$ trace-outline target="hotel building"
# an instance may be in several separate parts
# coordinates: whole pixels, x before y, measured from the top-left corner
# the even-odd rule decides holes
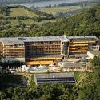
[[[18,38],[14,37],[12,38],[0,38],[0,51],[4,61],[11,61],[18,60],[24,62],[25,62],[25,46],[23,41],[18,40]]]
[[[74,84],[76,81],[74,77],[74,73],[70,72],[68,73],[46,73],[42,74],[44,73],[40,74],[34,74],[34,81],[36,85],[40,85],[46,83],[52,83],[50,84],[55,83],[69,83]]]
[[[16,59],[21,61],[25,61],[27,65],[48,65],[54,63],[52,64],[57,64],[64,59],[68,58],[69,57],[81,57],[85,54],[87,54],[87,51],[99,51],[99,41],[97,37],[93,36],[44,36],[40,37],[16,37],[0,38],[0,51],[4,58],[6,60],[10,59],[11,60],[16,60]]]
[[[44,37],[36,37],[30,38],[28,41],[28,38],[25,42],[24,40],[25,46],[25,55],[27,56],[25,56],[27,64],[28,65],[36,65],[41,64],[48,65],[52,63],[56,62],[56,63],[62,60],[63,57],[61,53],[62,49],[61,45],[62,43],[61,39],[62,41],[63,37],[61,36],[46,36]]]
[[[87,54],[87,51],[99,51],[99,41],[97,37],[93,36],[74,36],[76,37],[71,36],[69,37],[68,37],[70,41],[69,44],[69,55],[72,55],[79,56],[83,54]]]

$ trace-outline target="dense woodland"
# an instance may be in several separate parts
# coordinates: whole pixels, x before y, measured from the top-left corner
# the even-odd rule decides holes
[[[12,81],[14,85],[16,82],[18,86],[14,88],[15,87],[9,87],[5,88],[2,87],[0,91],[0,100],[100,100],[100,57],[94,57],[94,58],[91,62],[91,66],[93,70],[93,72],[75,72],[76,84],[60,84],[56,83],[50,84],[45,84],[38,86],[35,85],[33,79],[34,79],[32,75],[31,77],[30,86],[22,88],[19,86],[24,84],[19,84],[22,82],[17,80],[21,80],[21,78],[10,74],[8,78],[8,74],[4,74],[2,75],[3,77],[2,82],[6,82],[7,84],[7,80],[11,83]],[[16,80],[18,81],[15,81]]]
[[[5,30],[2,30],[2,27],[0,27],[0,36],[3,37],[9,37],[13,36],[11,37],[20,36],[41,36],[58,35],[65,35],[63,34],[70,35],[94,35],[99,37],[100,33],[100,4],[97,4],[99,5],[92,8],[86,9],[85,11],[78,14],[74,16],[72,16],[69,18],[64,17],[64,18],[57,19],[57,21],[52,23],[48,22],[50,23],[42,24],[43,25],[34,24],[30,25],[30,26],[26,31],[26,25],[22,23],[21,22],[19,19],[19,23],[20,21],[19,25],[13,27],[8,24],[9,22],[10,21],[6,19],[6,20],[2,22],[1,20],[1,24],[4,24],[6,26]],[[2,10],[1,11],[2,13]]]

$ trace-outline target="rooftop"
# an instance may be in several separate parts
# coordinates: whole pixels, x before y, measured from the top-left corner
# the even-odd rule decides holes
[[[87,51],[89,52],[95,56],[96,56],[100,55],[100,51]]]
[[[42,36],[40,37],[5,37],[0,39],[2,41],[3,41],[4,44],[24,44],[24,42],[28,42],[41,41],[61,41],[59,40],[65,41],[69,41],[71,39],[76,39],[74,40],[81,39],[79,40],[84,39],[92,40],[90,39],[94,40],[98,40],[99,39],[95,36]]]
[[[33,41],[31,42],[36,41],[59,41],[65,38],[63,37],[65,36],[42,36],[40,37],[29,37],[25,40],[23,41],[26,42],[30,42]]]
[[[49,73],[39,74],[35,74],[36,78],[59,78],[70,77],[74,77],[74,73],[70,72],[66,72],[68,73]]]
[[[38,74],[34,74],[35,78],[34,76],[35,82],[37,85],[40,85],[44,83],[51,83],[49,84],[56,83],[75,83],[74,73],[68,72],[66,73],[52,73]]]
[[[19,39],[16,37],[4,37],[6,38],[1,38],[0,41],[4,42],[2,43],[5,44],[23,44],[25,43],[21,40],[17,40]]]
[[[85,67],[85,63],[81,63],[80,61],[80,63],[74,62],[75,63],[69,62],[59,62],[59,65],[62,67]]]
[[[79,40],[83,39],[88,40],[86,39],[91,40],[97,40],[99,39],[95,36],[69,36],[66,38],[74,40],[81,39]]]
[[[4,44],[24,44],[24,42],[28,42],[41,41],[59,41],[65,38],[63,37],[65,36],[43,36],[39,37],[5,37],[0,39]]]

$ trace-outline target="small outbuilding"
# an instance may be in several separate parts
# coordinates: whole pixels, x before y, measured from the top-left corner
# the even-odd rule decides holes
[[[93,56],[97,56],[100,55],[100,51],[88,51],[87,54],[91,60],[92,59],[95,57]]]
[[[38,74],[34,74],[34,82],[37,84],[35,85],[40,85],[44,83],[75,83],[74,73],[70,72],[66,72],[68,73],[48,73]]]

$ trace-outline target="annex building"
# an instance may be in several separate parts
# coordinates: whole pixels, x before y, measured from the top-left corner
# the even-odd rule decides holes
[[[40,74],[34,74],[34,81],[36,85],[40,85],[46,83],[70,83],[74,84],[76,82],[74,77],[74,73],[70,72],[68,73],[46,73],[42,74],[44,73]]]
[[[87,54],[87,51],[99,51],[99,39],[97,37],[93,36],[42,36],[40,37],[12,37],[0,38],[0,53],[2,54],[3,58],[3,60],[18,60],[26,62],[27,65],[49,65],[53,63],[53,64],[57,64],[64,59],[68,58],[69,57],[81,57],[86,54]]]

